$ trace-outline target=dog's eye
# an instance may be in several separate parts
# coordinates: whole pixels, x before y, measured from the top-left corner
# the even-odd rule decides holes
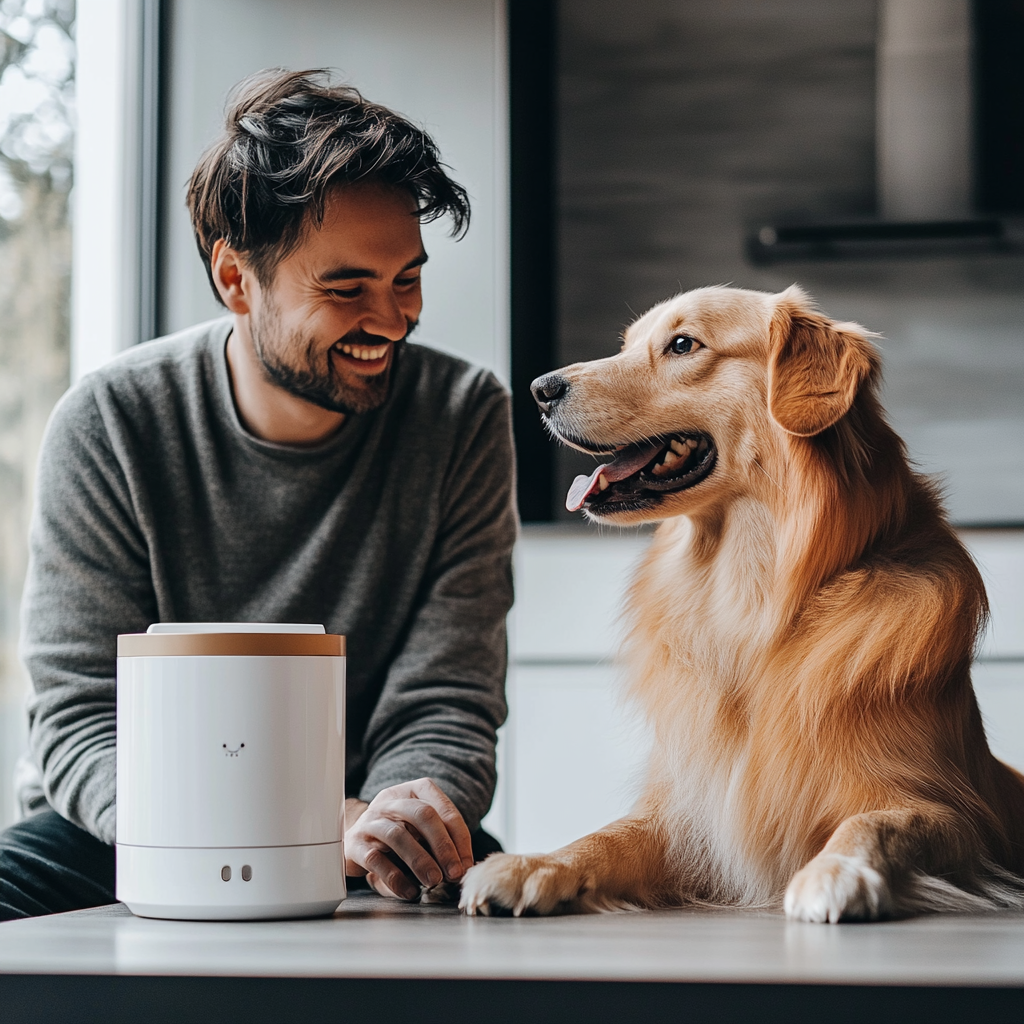
[[[703,346],[698,340],[688,335],[678,335],[671,340],[668,347],[668,351],[674,354],[688,354],[696,351]]]

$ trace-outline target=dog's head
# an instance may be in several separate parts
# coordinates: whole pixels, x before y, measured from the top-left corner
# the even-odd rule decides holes
[[[583,509],[591,518],[628,523],[696,513],[780,482],[772,479],[793,438],[814,438],[846,417],[859,393],[877,377],[880,359],[860,326],[834,323],[818,311],[803,292],[795,286],[778,295],[723,287],[703,288],[679,295],[653,308],[626,330],[621,352],[609,358],[572,365],[537,379],[531,388],[548,428],[562,442],[595,455],[614,455],[588,477],[578,476],[566,499],[569,510]]]

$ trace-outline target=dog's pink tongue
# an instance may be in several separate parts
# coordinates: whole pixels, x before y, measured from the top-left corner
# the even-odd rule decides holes
[[[590,496],[599,489],[598,480],[603,473],[610,484],[627,478],[644,467],[663,446],[656,444],[640,446],[631,446],[611,462],[597,467],[589,477],[582,474],[576,477],[567,494],[565,507],[571,512],[579,510]]]
[[[589,496],[597,487],[597,481],[600,474],[608,468],[610,464],[598,466],[589,477],[583,474],[576,476],[567,494],[565,504],[567,511],[574,512],[581,508]]]

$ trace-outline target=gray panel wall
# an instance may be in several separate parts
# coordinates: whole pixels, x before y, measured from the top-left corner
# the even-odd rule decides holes
[[[882,334],[889,411],[922,468],[944,475],[953,515],[961,522],[1024,521],[1024,259],[998,256],[786,264],[768,268],[752,267],[743,256],[743,234],[752,224],[797,218],[828,220],[875,213],[875,0],[635,0],[625,5],[606,0],[560,0],[560,364],[607,355],[618,349],[618,332],[637,314],[679,290],[718,282],[777,291],[798,280],[836,317],[858,320]],[[572,453],[559,454],[560,488],[594,463]]]

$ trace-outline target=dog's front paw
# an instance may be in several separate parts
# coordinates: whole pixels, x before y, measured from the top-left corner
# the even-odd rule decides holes
[[[457,882],[444,881],[433,887],[421,887],[420,904],[425,905],[443,905],[456,903],[460,897],[460,888]]]
[[[787,917],[797,920],[820,923],[836,923],[842,920],[874,920],[887,915],[891,909],[891,900],[888,886],[881,874],[860,858],[831,853],[822,853],[813,859],[792,878],[785,895],[784,906]]]
[[[460,908],[469,915],[498,915],[509,912],[516,917],[529,912],[544,915],[570,907],[579,895],[581,887],[577,872],[564,862],[547,855],[524,855],[494,854],[468,871],[463,882]]]

